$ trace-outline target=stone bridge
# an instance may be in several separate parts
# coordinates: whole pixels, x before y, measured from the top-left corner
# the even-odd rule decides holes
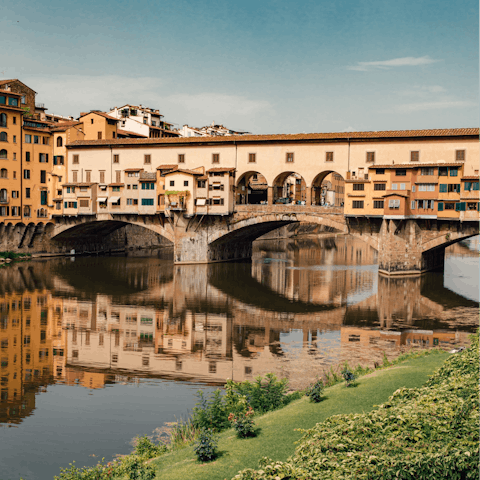
[[[180,212],[169,218],[162,215],[109,214],[56,218],[54,223],[27,225],[23,224],[0,226],[1,249],[23,251],[68,252],[73,241],[78,252],[108,251],[102,241],[125,227],[136,228],[133,235],[147,238],[149,234],[156,238],[155,243],[174,246],[174,263],[179,264],[213,263],[251,258],[252,252],[252,242],[266,233],[287,225],[303,223],[322,225],[328,230],[352,235],[361,239],[379,252],[379,271],[384,274],[393,275],[418,274],[425,271],[442,268],[445,248],[450,245],[479,233],[478,222],[461,222],[454,220],[424,219],[388,219],[381,217],[347,217],[343,215],[343,208],[300,205],[237,205],[233,214],[228,216],[200,215],[187,218]]]

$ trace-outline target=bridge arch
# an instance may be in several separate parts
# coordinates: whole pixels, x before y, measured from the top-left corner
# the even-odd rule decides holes
[[[264,175],[257,171],[251,170],[241,175],[236,184],[236,196],[235,200],[237,205],[242,205],[267,203],[268,199],[268,182]]]
[[[272,184],[273,190],[273,203],[280,203],[290,200],[290,203],[296,203],[307,202],[307,185],[305,179],[299,174],[292,170],[288,171],[285,171],[276,176]]]
[[[311,191],[311,195],[312,205],[327,205],[338,207],[343,207],[344,204],[345,180],[339,173],[333,170],[327,170],[317,174],[312,182]]]

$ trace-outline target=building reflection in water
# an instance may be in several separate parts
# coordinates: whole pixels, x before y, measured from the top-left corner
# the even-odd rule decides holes
[[[378,277],[375,251],[360,241],[347,237],[328,238],[262,242],[256,246],[252,263],[180,266],[152,258],[78,258],[74,260],[62,259],[16,265],[0,271],[0,314],[1,380],[0,423],[18,423],[35,410],[35,397],[53,383],[63,383],[97,389],[109,384],[131,382],[150,377],[200,381],[210,384],[222,384],[229,378],[240,381],[271,371],[289,377],[292,387],[302,387],[329,366],[347,360],[351,363],[370,364],[409,348],[422,348],[466,343],[468,333],[476,329],[478,304],[444,288],[442,274],[435,273],[415,278]]]

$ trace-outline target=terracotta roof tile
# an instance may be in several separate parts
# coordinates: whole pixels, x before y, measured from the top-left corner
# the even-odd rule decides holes
[[[413,130],[379,131],[318,133],[298,134],[250,135],[224,136],[194,137],[166,138],[128,139],[110,139],[83,141],[75,141],[68,147],[95,146],[128,145],[149,145],[190,144],[202,143],[206,144],[219,143],[233,143],[256,142],[279,141],[323,141],[354,140],[411,138],[449,137],[456,136],[462,136],[479,137],[479,128],[457,128],[455,129],[435,129]]]
[[[393,164],[371,165],[370,164],[369,169],[383,168],[384,169],[395,169],[399,168],[404,169],[409,168],[413,169],[416,168],[429,167],[433,167],[454,166],[460,168],[464,166],[464,164],[459,162],[455,163],[450,162],[448,163],[439,162],[437,163],[426,163],[404,164]]]
[[[177,169],[161,174],[164,176],[176,173],[184,173],[188,174],[195,175],[203,176],[204,174],[201,172],[191,170],[187,169]]]
[[[3,93],[10,94],[14,96],[20,97],[23,95],[21,94],[20,94],[13,92],[9,90],[0,89],[0,93]]]
[[[113,120],[117,122],[120,120],[116,118],[109,115],[104,112],[98,111],[91,111],[89,112],[83,112],[80,114],[80,118],[82,118],[84,116],[91,114],[96,114],[110,120]]]
[[[110,183],[112,184],[108,184],[108,187],[124,187],[124,183]]]
[[[237,170],[236,169],[231,167],[230,168],[226,167],[214,167],[216,168],[212,168],[206,171],[206,173],[212,173],[216,172],[221,173],[227,173],[233,171]]]
[[[78,183],[78,182],[76,183],[66,183],[62,184],[62,187],[90,187],[94,185],[96,185],[96,183],[88,183],[82,182]]]
[[[460,179],[463,180],[474,180],[479,181],[479,176],[477,175],[473,175],[475,176],[464,176]]]
[[[133,132],[117,128],[117,135],[124,135],[128,137],[135,138],[148,138],[147,136],[143,135]]]
[[[162,164],[164,165],[159,165],[157,168],[157,170],[163,170],[172,169],[170,170],[178,169],[178,165],[176,164]]]
[[[125,169],[124,172],[137,172],[145,170],[142,168],[127,168],[129,169]]]
[[[140,174],[140,181],[147,181],[156,180],[157,174],[156,172],[148,172],[142,171]]]

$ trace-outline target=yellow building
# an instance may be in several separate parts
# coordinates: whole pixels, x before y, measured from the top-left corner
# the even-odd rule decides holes
[[[90,113],[81,113],[79,120],[83,125],[83,130],[85,137],[78,140],[92,140],[113,139],[117,138],[117,125],[119,120],[101,111],[92,110]]]
[[[22,115],[23,111],[20,105],[21,95],[14,93],[9,90],[0,89],[0,222],[6,223],[19,221],[21,218],[21,192],[22,188],[21,171],[21,143]]]

